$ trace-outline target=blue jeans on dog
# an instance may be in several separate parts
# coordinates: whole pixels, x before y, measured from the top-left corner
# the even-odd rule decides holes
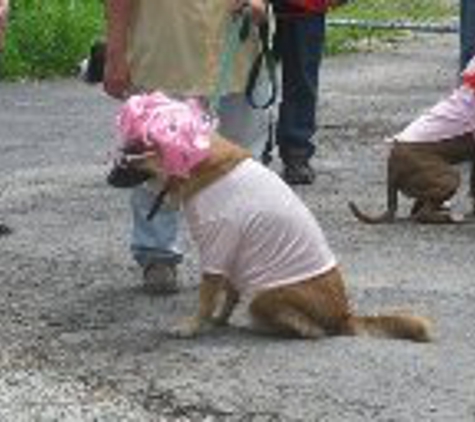
[[[132,217],[132,228],[131,251],[134,259],[143,268],[155,262],[173,265],[180,263],[183,257],[180,232],[180,212],[165,204],[149,222],[146,217],[155,199],[157,193],[144,184],[133,189],[131,197]],[[222,98],[218,112],[220,120],[219,132],[225,137],[235,141],[252,152],[257,158],[263,150],[266,138],[267,122],[263,113],[252,109],[247,103],[243,94],[232,94]]]
[[[475,53],[475,0],[461,0],[460,15],[460,70],[463,70]]]
[[[279,108],[276,139],[282,159],[289,150],[298,150],[308,159],[314,154],[315,148],[312,138],[316,130],[316,110],[318,98],[319,80],[319,73],[325,38],[325,14],[311,14],[295,16],[287,16],[284,8],[282,16],[277,21],[275,45],[282,67],[282,96]]]

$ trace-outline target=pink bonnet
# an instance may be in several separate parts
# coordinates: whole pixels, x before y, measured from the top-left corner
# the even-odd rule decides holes
[[[117,119],[118,128],[125,145],[129,146],[135,143],[141,143],[147,147],[159,151],[161,167],[168,176],[176,176],[187,177],[192,169],[209,156],[210,144],[210,136],[217,126],[217,122],[207,113],[203,109],[197,100],[180,101],[171,98],[158,91],[150,94],[136,95],[129,98],[119,112]]]

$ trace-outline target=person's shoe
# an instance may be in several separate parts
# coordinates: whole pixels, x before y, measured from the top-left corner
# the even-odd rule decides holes
[[[12,233],[12,229],[8,226],[4,224],[0,223],[0,236],[6,236],[11,234]]]
[[[307,161],[306,163],[296,164],[285,164],[283,169],[282,178],[290,185],[309,185],[313,183],[316,176],[315,171]]]
[[[178,285],[177,266],[173,264],[167,264],[159,262],[152,262],[145,267],[143,271],[143,290],[147,293],[161,295],[176,294],[179,289]]]
[[[308,155],[306,151],[299,149],[286,149],[281,152],[281,157],[283,164],[282,178],[290,185],[308,185],[314,182],[316,175],[315,171],[310,164]]]

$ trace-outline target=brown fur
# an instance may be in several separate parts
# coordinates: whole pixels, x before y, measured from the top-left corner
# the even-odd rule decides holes
[[[290,285],[258,292],[252,299],[249,309],[255,328],[260,331],[282,335],[313,339],[336,335],[366,335],[375,337],[405,339],[420,342],[427,342],[431,340],[430,330],[431,324],[428,319],[418,316],[402,313],[368,316],[356,316],[351,310],[339,268],[334,268],[325,274]],[[200,286],[200,296],[198,313],[177,328],[177,334],[186,337],[196,335],[202,330],[226,323],[239,299],[239,294],[226,279],[218,275],[204,274]],[[225,298],[220,302],[221,294]]]
[[[341,274],[337,267],[327,273],[286,286],[260,291],[252,298],[249,308],[250,313],[256,327],[280,334],[316,339],[329,335],[357,335],[366,334],[381,337],[403,338],[418,341],[430,341],[429,323],[425,318],[408,315],[394,315],[363,317],[352,315]],[[221,275],[203,273],[200,285],[198,313],[176,328],[176,334],[187,337],[195,335],[208,328],[227,322],[239,300],[239,293],[233,288],[232,283]],[[186,200],[200,190],[230,171],[240,162],[250,156],[243,149],[219,137],[213,139],[211,156],[194,170],[188,179],[176,179],[171,182],[174,195]],[[156,157],[148,155],[142,163],[135,163],[160,177]]]
[[[362,212],[353,202],[349,202],[350,209],[357,219],[368,224],[391,222],[395,221],[398,204],[398,191],[415,200],[411,212],[411,220],[422,223],[452,223],[457,222],[448,209],[444,208],[444,203],[454,196],[460,185],[461,180],[460,174],[452,165],[464,162],[471,162],[470,192],[472,203],[472,214],[475,214],[475,141],[471,133],[453,139],[436,142],[416,143],[400,143],[396,141],[390,152],[387,165],[387,210],[379,216],[371,216]]]
[[[249,152],[235,144],[228,141],[214,134],[211,144],[211,153],[209,158],[197,166],[192,172],[190,177],[186,179],[175,179],[171,181],[171,194],[177,197],[181,200],[185,200],[189,198],[198,191],[224,175],[230,171],[238,164],[242,161],[251,156]]]

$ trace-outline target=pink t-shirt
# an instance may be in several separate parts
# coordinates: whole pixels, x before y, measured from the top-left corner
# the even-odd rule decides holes
[[[410,124],[402,132],[387,140],[390,141],[396,140],[399,142],[436,142],[442,140],[447,140],[464,134],[470,132],[475,133],[475,57],[469,62],[462,73],[462,83],[459,87],[455,89],[449,97],[441,100],[434,106],[425,112]]]
[[[314,216],[292,190],[273,172],[254,160],[248,159],[237,166],[234,170],[201,191],[184,204],[184,210],[191,233],[199,248],[202,272],[223,275],[230,279],[237,290],[250,292],[293,283],[327,272],[338,264],[328,245],[320,227]]]

